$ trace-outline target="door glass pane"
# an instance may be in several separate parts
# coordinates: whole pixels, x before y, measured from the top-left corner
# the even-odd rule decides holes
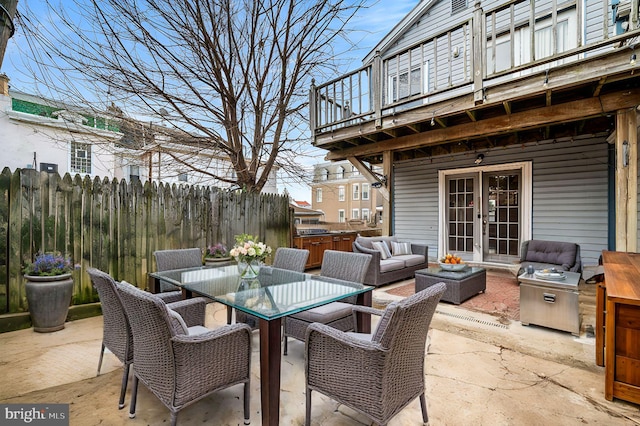
[[[449,193],[449,210],[447,216],[449,219],[449,247],[446,249],[451,252],[473,252],[473,232],[474,188],[474,179],[469,177],[451,178],[448,183]]]
[[[519,221],[520,216],[519,201],[520,174],[514,173],[504,172],[498,175],[491,175],[487,176],[488,186],[488,212],[487,217],[488,225],[488,244],[490,253],[499,255],[518,256],[518,251],[520,230]]]

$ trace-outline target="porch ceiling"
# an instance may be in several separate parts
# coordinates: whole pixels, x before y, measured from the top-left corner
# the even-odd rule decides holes
[[[377,127],[374,120],[360,122],[355,125],[315,135],[315,145],[328,151],[327,160],[341,160],[351,156],[373,164],[382,163],[382,152],[393,151],[393,161],[415,158],[435,156],[467,151],[484,150],[516,144],[596,133],[611,133],[615,128],[615,112],[640,105],[640,79],[636,70],[629,62],[629,52],[625,51],[578,62],[565,67],[536,74],[515,80],[511,79],[484,88],[484,100],[478,104],[471,93],[424,105],[383,117]],[[549,82],[544,85],[545,77]]]

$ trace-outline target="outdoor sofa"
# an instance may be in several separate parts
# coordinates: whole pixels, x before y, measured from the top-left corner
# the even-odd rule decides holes
[[[353,252],[371,254],[372,258],[363,282],[368,285],[379,286],[403,279],[412,278],[416,270],[428,268],[428,245],[401,241],[394,236],[388,237],[384,236],[368,237],[358,236],[352,244]]]

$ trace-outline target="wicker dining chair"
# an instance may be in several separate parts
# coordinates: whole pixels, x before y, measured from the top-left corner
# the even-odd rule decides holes
[[[115,281],[109,274],[94,268],[89,268],[87,271],[92,283],[99,295],[103,317],[103,337],[97,371],[99,376],[103,360],[105,348],[109,349],[124,365],[119,404],[119,409],[123,409],[130,367],[133,360],[133,340],[128,318],[117,290]],[[188,325],[196,325],[199,321],[200,311],[204,311],[201,305],[206,306],[206,300],[198,298],[167,304],[174,310],[178,311]],[[172,302],[174,298],[172,292],[154,295],[165,303]]]
[[[117,283],[118,291],[128,316],[133,336],[134,351],[133,355],[134,375],[129,418],[135,417],[138,384],[140,380],[171,412],[171,425],[176,426],[178,412],[184,408],[217,391],[239,384],[244,384],[244,424],[250,424],[250,391],[251,329],[245,324],[226,325],[211,331],[202,326],[195,336],[182,322],[178,316],[154,295],[124,283]],[[204,309],[201,319],[204,323]],[[177,317],[179,324],[172,320]]]
[[[190,248],[186,249],[181,249],[159,250],[154,252],[154,256],[156,261],[156,267],[158,272],[177,269],[181,269],[202,266],[203,264],[203,255],[200,248]],[[179,288],[162,280],[160,282],[160,291],[163,292],[180,290]]]
[[[304,311],[284,318],[284,355],[288,354],[288,336],[304,342],[307,326],[315,321],[334,327],[343,331],[353,331],[355,326],[352,316],[352,307],[356,300],[355,295],[336,302],[331,303]],[[358,283],[362,283],[371,259],[371,255],[367,254],[337,251],[333,250],[324,250],[323,259],[319,279],[325,278],[334,279]]]
[[[362,306],[353,306],[354,314],[358,311],[381,315],[380,321],[373,334],[346,333],[323,324],[313,324],[308,327],[306,338],[305,376],[306,380],[306,426],[311,424],[311,391],[317,391],[365,415],[378,425],[384,425],[416,398],[420,399],[423,422],[428,424],[428,418],[425,395],[425,381],[424,372],[426,339],[436,307],[447,286],[443,283],[439,283],[402,300],[390,303],[384,311]]]
[[[309,256],[309,250],[284,247],[280,247],[276,249],[274,259],[272,266],[276,268],[285,269],[298,272],[304,272],[306,263]]]

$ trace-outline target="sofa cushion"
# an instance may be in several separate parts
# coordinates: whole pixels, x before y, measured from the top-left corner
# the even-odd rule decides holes
[[[381,241],[374,241],[373,243],[372,241],[373,249],[378,250],[381,254],[381,259],[383,260],[388,258],[392,256],[385,242]]]
[[[339,319],[350,315],[353,309],[353,305],[349,303],[339,302],[334,302],[297,313],[291,316],[309,322],[316,322],[329,323]]]
[[[395,260],[400,260],[404,262],[406,268],[407,267],[415,266],[425,262],[425,257],[421,255],[418,255],[410,254],[408,255],[394,256],[390,259]]]
[[[567,270],[575,264],[576,258],[577,246],[573,243],[549,241],[537,240],[530,240],[528,246],[525,261],[561,265]]]
[[[405,267],[405,263],[403,260],[392,258],[380,261],[380,272],[383,273],[396,270],[402,269]]]
[[[370,249],[374,249],[373,242],[380,241],[384,241],[389,250],[391,250],[391,241],[397,241],[397,238],[394,236],[390,237],[382,236],[370,237],[366,237],[358,236],[355,241],[360,245],[366,248]]]
[[[393,256],[406,255],[412,254],[411,253],[411,243],[407,242],[398,242],[393,241],[391,244]]]

